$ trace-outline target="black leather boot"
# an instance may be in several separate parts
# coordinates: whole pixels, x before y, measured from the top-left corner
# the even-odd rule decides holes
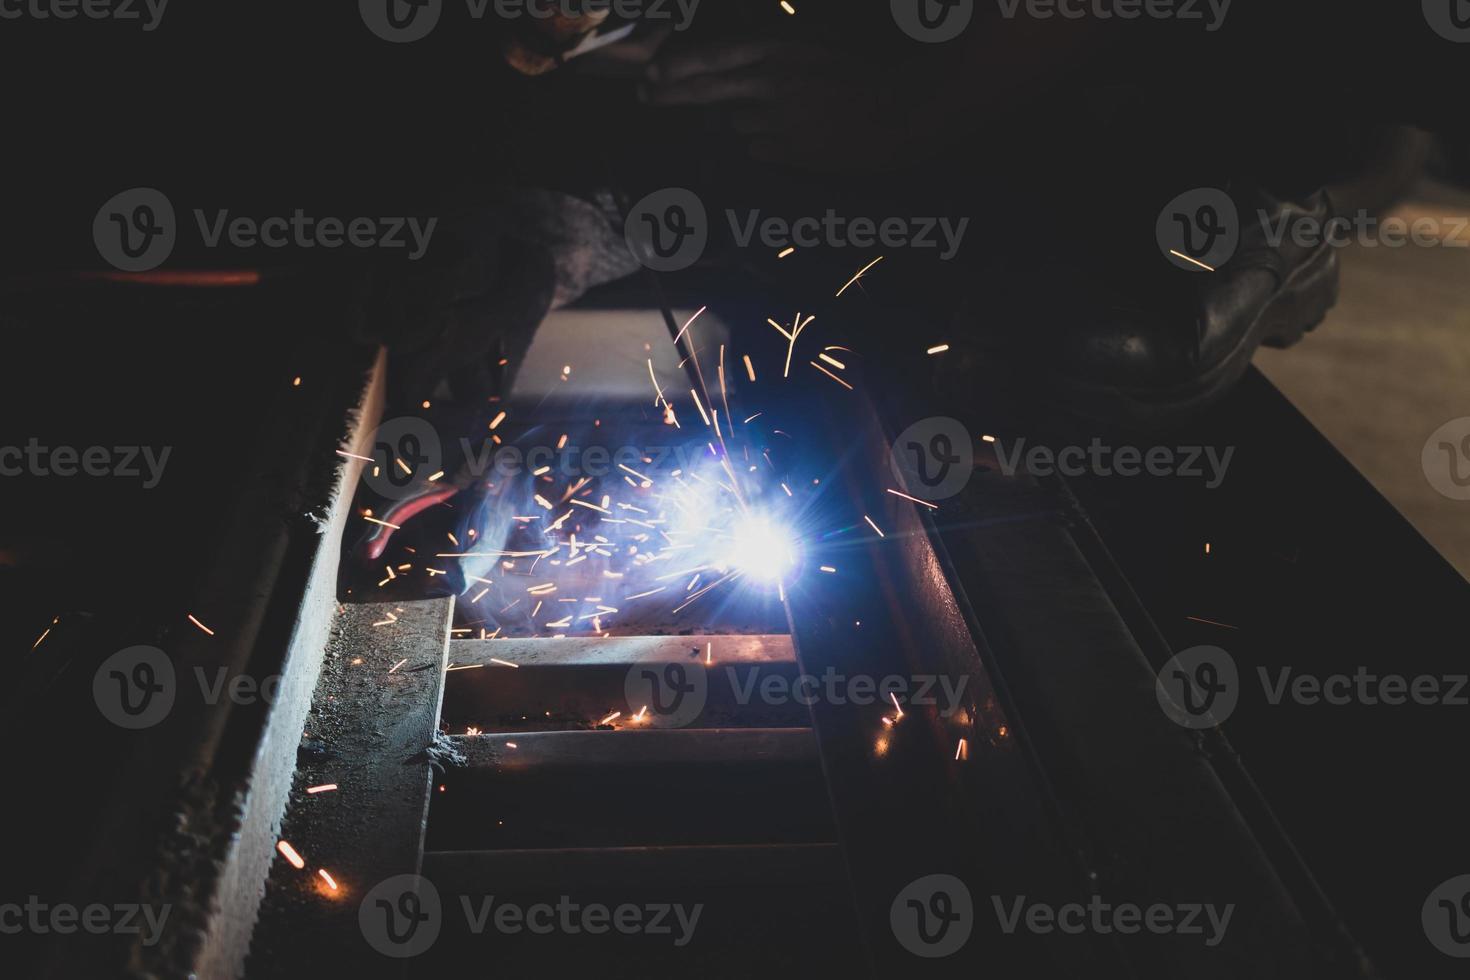
[[[1226,259],[1208,268],[1182,255],[1171,256],[1134,236],[1109,252],[1104,244],[1082,242],[1055,262],[1011,263],[980,293],[992,312],[977,304],[976,310],[989,351],[1017,369],[1048,406],[1091,423],[1132,430],[1156,430],[1180,424],[1220,399],[1243,374],[1259,345],[1289,347],[1320,322],[1335,302],[1338,288],[1338,258],[1324,231],[1332,210],[1325,191],[1298,202],[1277,198],[1258,188],[1233,190],[1239,241]]]

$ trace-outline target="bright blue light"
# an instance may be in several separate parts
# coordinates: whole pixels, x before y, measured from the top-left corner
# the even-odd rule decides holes
[[[746,517],[738,520],[732,529],[729,549],[725,562],[728,566],[739,570],[747,578],[766,584],[779,583],[796,565],[797,553],[793,534],[766,518]]]

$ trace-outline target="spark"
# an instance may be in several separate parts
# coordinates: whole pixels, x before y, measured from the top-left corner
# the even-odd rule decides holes
[[[373,458],[344,451],[339,449],[335,451],[338,455],[367,462],[376,462]]]
[[[391,667],[388,672],[390,674],[394,673],[406,663],[408,658],[403,658]]]
[[[967,740],[961,737],[958,741],[955,757],[956,761],[967,759]]]
[[[371,523],[397,530],[401,529],[401,526],[369,516],[364,515],[363,519]]]
[[[1170,254],[1193,264],[1208,271],[1213,272],[1217,270],[1215,268],[1178,251],[1171,249]]]
[[[625,597],[627,602],[629,601],[649,596],[665,590],[666,587],[660,587],[648,591]]]
[[[305,861],[290,843],[284,840],[278,840],[277,849],[286,859],[292,865],[299,870],[305,868]]]
[[[789,377],[789,370],[795,344],[802,331],[816,318],[813,314],[803,321],[799,312],[793,322],[793,329],[790,331],[769,317],[766,321],[788,340],[788,349],[782,378]]]
[[[471,664],[467,665],[462,665],[446,666],[446,672],[457,671],[471,669],[476,669],[484,667],[484,664]]]
[[[881,530],[873,521],[869,516],[865,514],[864,519],[880,537],[885,537],[884,533]]]
[[[334,783],[328,783],[307,788],[306,793],[311,794],[315,794],[334,791],[338,789],[338,784]]]
[[[897,714],[897,718],[902,718],[904,714],[896,698],[896,694],[891,691],[890,693],[890,697],[894,703]]]
[[[603,507],[591,503],[578,500],[571,500],[570,503],[576,506],[581,506],[605,514],[611,514],[611,511]]]
[[[743,361],[747,371],[749,378],[753,384],[756,380],[756,374],[750,357],[748,354],[743,356]]]
[[[810,364],[849,390],[853,390],[853,386],[813,360]]]
[[[927,354],[932,355],[942,353],[947,351],[951,348],[949,344],[945,343],[929,348],[926,352]]]
[[[215,631],[206,626],[191,614],[187,614],[187,618],[197,627],[202,631],[208,635],[213,636],[215,635]]]
[[[53,618],[52,622],[38,638],[33,644],[32,650],[36,649],[46,638],[49,634],[54,626],[59,620],[59,616]]]
[[[836,571],[835,567],[829,566],[820,566],[819,570],[823,572],[830,573],[835,573]]]
[[[701,402],[697,393],[694,389],[690,389],[690,393],[703,420],[707,427],[711,425],[710,418]]]
[[[823,352],[818,355],[819,359],[825,361],[841,370],[846,370],[846,365],[840,362]]]
[[[887,489],[886,492],[920,505],[934,510],[938,510],[938,505],[909,495],[893,489]]]
[[[413,469],[406,464],[406,462],[401,459],[395,459],[395,462],[406,474],[413,475]]]
[[[598,724],[601,725],[606,725],[622,715],[620,711],[615,711],[602,719]]]
[[[520,665],[515,663],[491,657],[490,662],[500,665],[513,668],[519,669]]]
[[[708,307],[701,307],[683,326],[674,338],[674,344],[677,346],[679,340],[689,328]]]
[[[1238,627],[1218,622],[1211,620],[1193,616],[1185,616],[1186,619],[1198,622],[1221,627],[1234,630],[1239,628]]]
[[[992,435],[986,434],[981,437],[983,442],[990,443],[996,443],[996,437]]]
[[[777,255],[778,259],[783,259],[794,253],[795,249],[796,250],[794,246],[788,246]],[[789,4],[785,4],[783,0],[783,5],[789,8]]]
[[[836,297],[840,297],[848,288],[861,279],[863,275],[884,258],[880,256],[861,269],[856,275],[855,275],[837,292]]]
[[[503,422],[507,415],[508,412],[501,410],[489,424],[489,430],[493,431]]]
[[[334,893],[339,890],[338,884],[328,872],[326,869],[319,869],[318,874],[327,884]]]

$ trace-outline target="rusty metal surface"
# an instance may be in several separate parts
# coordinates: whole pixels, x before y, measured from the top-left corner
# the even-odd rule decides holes
[[[363,942],[356,922],[362,894],[393,875],[418,873],[433,772],[429,752],[435,741],[453,599],[446,598],[401,604],[364,604],[345,607],[335,624],[298,753],[290,803],[279,833],[308,863],[298,870],[279,854],[274,855],[260,919],[252,939],[247,974],[262,977],[317,976],[328,970],[358,969],[370,972],[381,967],[380,957]],[[337,789],[309,794],[308,788],[335,784]],[[324,868],[338,887],[334,890],[318,872]]]
[[[68,977],[119,973],[125,963],[164,976],[235,976],[240,972],[295,760],[295,746],[310,698],[335,602],[333,593],[337,550],[357,471],[353,461],[332,453],[364,440],[379,412],[383,363],[371,348],[339,348],[307,394],[260,406],[263,419],[254,445],[242,452],[241,480],[223,493],[228,521],[211,533],[212,546],[183,602],[212,624],[210,635],[189,625],[171,639],[168,652],[179,674],[224,669],[228,676],[277,681],[274,698],[246,702],[181,700],[164,723],[132,735],[112,778],[117,802],[104,808],[81,849],[79,878],[70,885],[74,893],[171,908],[160,942],[105,950],[79,943],[50,943],[43,975]]]

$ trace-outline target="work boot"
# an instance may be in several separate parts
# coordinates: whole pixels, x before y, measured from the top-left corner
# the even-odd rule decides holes
[[[1323,319],[1338,297],[1338,258],[1324,231],[1332,212],[1325,191],[1298,201],[1278,198],[1259,188],[1237,189],[1209,209],[1206,224],[1222,236],[1213,251],[1200,248],[1192,256],[1184,234],[1179,248],[1165,249],[1170,213],[1160,216],[1160,248],[1148,254],[1138,240],[1112,250],[1080,246],[1052,261],[992,270],[981,300],[997,301],[987,314],[977,306],[985,347],[1021,371],[1048,407],[1091,423],[1131,430],[1157,430],[1182,423],[1217,402],[1241,378],[1259,345],[1290,347]],[[1236,243],[1230,248],[1227,211],[1233,203]],[[1194,210],[1194,202],[1185,202],[1181,213]],[[1038,267],[1047,281],[1035,281]]]

